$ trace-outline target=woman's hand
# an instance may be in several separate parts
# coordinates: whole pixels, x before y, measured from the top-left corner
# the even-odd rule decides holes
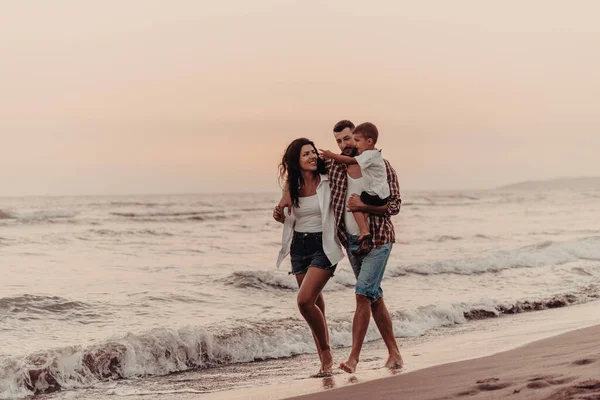
[[[319,149],[319,156],[324,159],[333,159],[335,155],[336,154],[328,150]]]
[[[273,211],[273,217],[277,222],[284,223],[285,221],[285,215],[282,208],[279,205],[275,207]]]
[[[359,195],[355,193],[350,196],[350,197],[348,201],[347,208],[347,212],[363,211],[363,206],[364,208],[365,204],[361,199]]]
[[[288,212],[288,215],[291,215],[292,206],[293,206],[290,192],[287,188],[287,186],[282,195],[282,197],[280,201],[277,206],[278,207],[280,208],[282,212],[287,208]]]

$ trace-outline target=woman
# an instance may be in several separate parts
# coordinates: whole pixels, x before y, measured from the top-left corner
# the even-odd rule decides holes
[[[331,374],[333,362],[325,314],[325,305],[322,290],[335,271],[337,264],[343,257],[342,247],[337,237],[333,209],[330,205],[331,193],[324,163],[318,156],[317,150],[313,142],[304,138],[294,140],[287,148],[280,164],[280,180],[284,182],[293,206],[290,214],[286,217],[283,209],[278,205],[272,214],[276,220],[284,223],[282,246],[277,263],[278,268],[285,257],[291,253],[291,272],[296,278],[299,288],[297,300],[299,310],[311,329],[321,361],[320,376]]]

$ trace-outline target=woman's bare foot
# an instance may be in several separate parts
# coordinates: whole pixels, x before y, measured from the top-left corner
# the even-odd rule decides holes
[[[343,362],[339,365],[341,369],[348,373],[354,373],[356,369],[359,360],[350,358],[345,362]]]
[[[320,370],[317,374],[310,376],[313,378],[326,378],[334,376],[332,371],[328,371],[328,372]]]
[[[386,368],[394,370],[401,369],[403,366],[403,360],[400,354],[398,353],[396,354],[391,354],[388,359],[385,365]]]
[[[328,350],[323,350],[321,353],[321,369],[319,373],[320,375],[327,374],[331,374],[333,369],[333,360],[332,353],[330,349],[326,349]]]

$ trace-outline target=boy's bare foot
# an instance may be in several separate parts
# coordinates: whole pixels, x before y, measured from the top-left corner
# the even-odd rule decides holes
[[[371,232],[363,232],[365,233],[360,233],[358,238],[357,239],[356,243],[359,244],[361,244],[364,240],[373,238],[371,237],[373,236],[369,233]]]
[[[361,255],[368,254],[372,249],[372,239],[371,241],[372,236],[370,234],[365,236],[362,240],[357,240],[357,243],[359,243],[359,247],[355,250],[351,250],[354,255]]]
[[[343,362],[339,365],[341,369],[348,373],[354,373],[356,369],[358,362],[358,360],[349,358],[346,362]]]
[[[386,368],[393,370],[401,369],[403,366],[403,360],[400,354],[398,353],[396,354],[391,354],[388,359],[385,365]]]

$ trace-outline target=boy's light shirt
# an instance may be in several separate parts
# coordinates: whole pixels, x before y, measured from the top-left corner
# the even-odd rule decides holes
[[[359,156],[354,157],[361,169],[362,175],[365,179],[363,183],[365,191],[371,195],[375,195],[382,199],[384,199],[390,196],[390,192],[387,175],[386,166],[380,150],[365,150]]]

